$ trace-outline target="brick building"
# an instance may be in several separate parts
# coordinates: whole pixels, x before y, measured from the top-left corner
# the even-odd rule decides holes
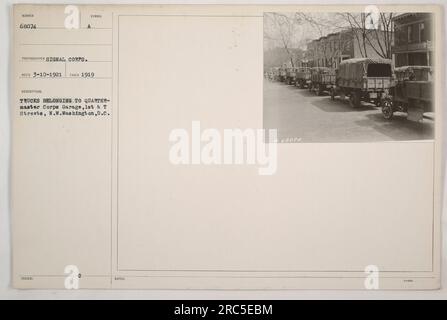
[[[429,66],[433,64],[432,21],[432,14],[428,13],[404,13],[394,17],[393,20],[394,25],[395,41],[392,50],[394,61],[396,67],[411,65]]]
[[[371,58],[378,58],[381,56],[377,53],[378,41],[375,37],[369,37],[369,41],[363,41],[362,36],[362,32],[359,30],[346,29],[346,30],[328,35],[312,41],[308,45],[308,58],[312,67],[324,67],[337,68],[341,61],[352,58],[370,57]],[[383,34],[381,31],[377,31],[378,38],[382,40]],[[376,50],[372,47],[376,45]]]

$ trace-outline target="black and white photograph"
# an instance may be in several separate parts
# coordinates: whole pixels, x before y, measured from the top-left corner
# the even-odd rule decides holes
[[[265,129],[277,129],[277,142],[365,142],[431,140],[434,136],[434,109],[433,92],[434,66],[433,19],[432,14],[419,12],[403,13],[379,12],[376,6],[359,13],[309,13],[264,13],[264,56],[263,123]]]

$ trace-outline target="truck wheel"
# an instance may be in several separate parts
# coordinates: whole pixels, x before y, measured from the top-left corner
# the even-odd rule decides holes
[[[381,108],[384,118],[388,120],[391,120],[393,116],[393,107],[392,102],[388,99],[383,99],[381,102]]]
[[[356,108],[360,107],[360,92],[358,91],[353,91],[350,96],[349,99],[349,100],[351,107]]]
[[[335,100],[335,89],[333,88],[331,88],[330,92],[331,100]]]
[[[319,96],[323,95],[323,91],[324,92],[321,84],[318,84],[317,87],[317,95]]]

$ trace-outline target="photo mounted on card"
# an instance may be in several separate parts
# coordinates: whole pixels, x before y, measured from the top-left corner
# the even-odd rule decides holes
[[[12,220],[13,264],[12,281],[14,288],[102,289],[437,289],[440,285],[441,155],[444,47],[442,6],[430,5],[336,5],[320,6],[166,5],[34,5],[13,6],[12,100]]]

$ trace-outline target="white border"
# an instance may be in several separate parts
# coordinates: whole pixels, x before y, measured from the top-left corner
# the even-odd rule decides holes
[[[276,4],[307,4],[311,5],[320,4],[366,4],[396,4],[401,1],[383,0],[377,1],[347,1],[335,0],[317,1],[313,0],[295,1],[252,0],[238,1],[186,1],[171,1],[167,0],[149,1],[133,0],[129,1],[85,0],[71,0],[67,1],[53,0],[3,0],[0,6],[0,75],[0,219],[0,299],[392,299],[447,299],[447,236],[443,238],[442,259],[442,289],[434,291],[353,291],[333,290],[329,291],[317,290],[233,291],[195,290],[87,290],[74,291],[54,290],[19,290],[11,288],[10,221],[9,192],[10,178],[9,174],[10,150],[10,114],[9,110],[10,102],[10,87],[9,78],[11,70],[10,61],[11,23],[11,12],[12,4],[16,3],[79,4]],[[441,222],[443,234],[447,234],[447,219],[444,214]],[[447,140],[444,134],[443,157],[445,164]],[[405,3],[412,4],[424,4],[423,1],[406,0]],[[444,0],[431,0],[429,4],[444,4]],[[447,112],[443,106],[443,121],[447,124]],[[447,208],[447,204],[443,201],[443,213]],[[444,17],[447,16],[446,6],[444,6]],[[445,44],[447,39],[445,39],[443,52],[447,52]],[[447,98],[447,90],[444,90],[445,98]],[[445,23],[444,27],[446,36],[447,30]],[[443,65],[447,70],[447,64]],[[447,181],[444,176],[444,184]]]

